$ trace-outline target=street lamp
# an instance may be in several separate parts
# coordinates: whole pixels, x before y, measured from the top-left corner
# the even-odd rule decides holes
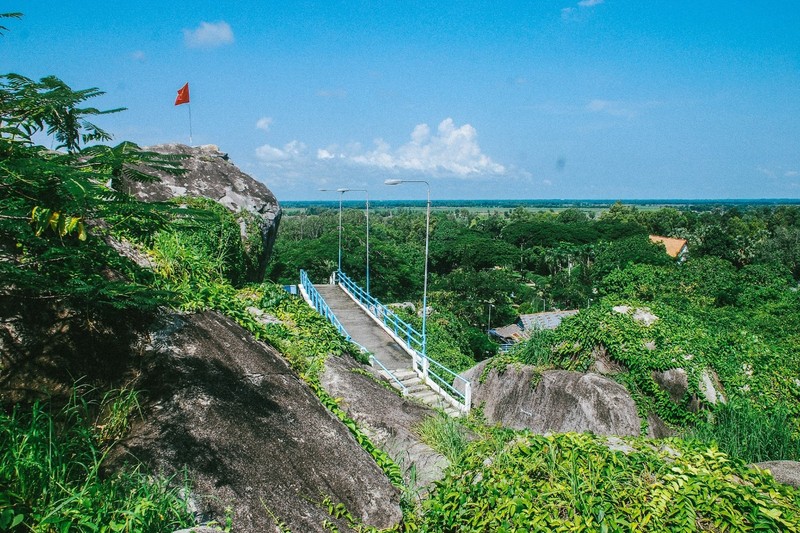
[[[370,279],[369,256],[369,195],[367,190],[365,189],[337,188],[339,189],[318,189],[323,192],[336,192],[340,193],[339,220],[339,271],[341,272],[342,238],[342,198],[344,193],[349,192],[364,192],[366,195],[366,291],[368,295],[370,292]]]
[[[426,218],[425,255],[423,295],[422,332],[422,351],[423,359],[427,359],[427,345],[426,328],[427,306],[427,292],[428,270],[429,240],[430,212],[431,205],[430,196],[430,186],[428,182],[424,180],[386,179],[384,185],[398,185],[404,183],[420,183],[425,184],[427,191]]]
[[[338,192],[343,193],[352,191],[357,192],[364,192],[366,196],[366,270],[366,293],[370,295],[370,279],[369,256],[369,195],[367,189],[358,189],[342,188],[337,190]]]
[[[491,311],[494,306],[492,303],[488,302],[488,311],[487,332],[487,336],[491,336],[490,332],[491,330],[490,323],[491,325]]]
[[[340,197],[339,200],[339,214],[338,237],[338,259],[337,278],[341,271],[342,255],[342,200],[343,194],[348,189],[319,189],[319,191],[324,192],[338,192]]]

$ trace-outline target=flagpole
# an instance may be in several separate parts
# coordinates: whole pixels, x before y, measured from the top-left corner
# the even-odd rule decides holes
[[[175,102],[175,106],[187,104],[188,108],[189,118],[189,141],[190,147],[193,143],[191,110],[189,90],[189,83],[187,82],[178,90],[177,95]]]

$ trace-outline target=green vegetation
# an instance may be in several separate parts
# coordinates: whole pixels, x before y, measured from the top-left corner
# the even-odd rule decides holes
[[[664,207],[641,210],[618,203],[597,214],[576,209],[533,211],[520,208],[492,214],[463,209],[436,212],[432,220],[429,305],[434,309],[428,320],[430,355],[458,371],[494,354],[498,346],[487,339],[486,328],[511,322],[518,314],[558,308],[580,308],[582,312],[566,321],[557,332],[540,332],[510,354],[491,363],[494,367],[514,361],[549,369],[587,370],[601,352],[623,370],[615,377],[631,391],[643,417],[652,412],[680,431],[725,418],[714,416],[718,406],[705,401],[699,383],[706,375],[727,401],[746,400],[762,412],[786,411],[789,417],[782,427],[791,439],[800,435],[797,348],[800,343],[800,296],[796,288],[800,272],[800,207],[765,205],[727,207],[703,206],[696,211]],[[386,302],[411,300],[420,309],[419,273],[423,270],[424,213],[417,209],[374,209],[371,218],[371,287],[374,295]],[[338,211],[310,208],[285,218],[268,273],[278,282],[290,282],[286,275],[312,264],[311,276],[326,280],[337,254]],[[343,269],[363,285],[364,217],[360,210],[344,210]],[[682,367],[689,377],[689,393],[675,403],[656,382],[652,372]],[[649,234],[686,238],[691,255],[682,263],[668,256],[661,245],[650,243]],[[637,308],[659,317],[647,327],[632,318]],[[773,459],[797,457],[791,446],[768,454]],[[404,319],[419,325],[419,317],[406,311]],[[624,304],[632,310],[627,315],[611,309]],[[723,450],[742,450],[719,441]]]
[[[152,274],[123,259],[104,241],[101,220],[113,217],[137,217],[157,226],[164,206],[135,202],[121,190],[126,182],[153,180],[148,172],[155,170],[178,172],[179,158],[143,151],[128,141],[113,147],[98,145],[81,147],[82,143],[110,140],[110,135],[90,121],[92,117],[121,110],[100,111],[90,107],[80,107],[85,101],[104,93],[96,89],[74,90],[55,77],[46,77],[38,82],[15,74],[0,75],[0,243],[0,275],[10,296],[27,300],[60,300],[84,309],[154,307],[164,301],[164,295],[148,286]],[[55,152],[34,144],[34,136],[41,133],[52,136],[61,151]],[[107,275],[111,270],[118,275]]]
[[[93,424],[85,394],[76,395],[71,403],[56,412],[51,403],[34,403],[29,409],[18,405],[10,413],[0,412],[0,531],[131,531],[158,532],[177,529],[192,522],[192,517],[180,495],[181,487],[166,479],[148,476],[137,467],[108,477],[101,475],[102,463],[117,437],[125,432],[131,409],[135,407],[136,397],[132,391],[120,391],[115,399],[102,402],[99,419]]]
[[[441,413],[437,414],[426,419],[417,429],[417,431],[424,442],[446,457],[452,463],[456,463],[460,460],[466,449],[469,442],[467,429],[457,419]]]
[[[486,345],[488,305],[492,304],[492,325],[509,323],[519,313],[577,306],[582,311],[554,331],[540,331],[508,353],[494,358],[488,367],[501,369],[510,364],[530,364],[542,371],[555,368],[587,371],[601,354],[619,370],[612,376],[631,392],[643,420],[653,412],[683,436],[658,445],[635,439],[620,439],[613,447],[623,446],[627,452],[610,450],[606,439],[585,435],[534,436],[519,432],[490,430],[476,421],[469,425],[477,440],[467,447],[461,422],[431,419],[418,429],[426,441],[453,461],[448,473],[413,517],[407,515],[402,531],[626,531],[631,529],[705,531],[745,530],[794,531],[798,526],[798,493],[743,465],[754,461],[800,458],[800,358],[800,294],[798,290],[800,210],[797,206],[709,207],[697,211],[662,208],[642,210],[616,203],[596,216],[569,209],[556,212],[515,209],[494,215],[457,209],[437,212],[432,220],[429,354],[460,370],[494,353],[496,346]],[[419,308],[422,288],[415,284],[422,270],[423,214],[420,210],[386,209],[371,212],[372,243],[379,239],[371,276],[371,291],[384,301],[412,301]],[[305,258],[318,260],[318,279],[328,278],[336,255],[336,210],[310,209],[284,219],[275,259],[268,272],[279,282]],[[345,210],[343,270],[363,284],[363,214]],[[680,263],[648,240],[648,233],[686,238],[691,255]],[[686,372],[689,390],[675,400],[655,380],[656,373],[678,368]],[[707,400],[704,382],[713,388],[718,402]],[[405,319],[419,326],[419,316],[403,310]],[[637,313],[653,315],[649,320],[636,319]]]
[[[452,467],[424,506],[424,523],[420,531],[501,532],[526,531],[798,531],[800,527],[800,496],[796,491],[773,481],[769,475],[747,469],[715,449],[675,440],[654,443],[639,439],[608,439],[585,434],[540,436],[510,432],[472,444],[462,461]]]
[[[718,442],[721,451],[750,463],[773,460],[777,458],[790,458],[796,460],[800,457],[800,439],[796,438],[792,429],[795,423],[789,411],[782,405],[766,410],[757,407],[747,400],[735,400],[716,409],[711,420],[703,420],[688,432],[687,438],[694,439],[704,442]]]
[[[614,377],[631,391],[642,416],[653,412],[687,437],[660,442],[575,435],[537,436],[436,416],[417,428],[423,439],[452,461],[446,475],[416,510],[406,487],[404,531],[625,531],[634,529],[684,531],[798,531],[800,494],[744,464],[767,459],[800,459],[800,292],[800,208],[791,205],[676,210],[668,207],[641,210],[617,203],[602,211],[504,209],[493,214],[473,209],[438,210],[432,219],[429,354],[457,371],[495,354],[498,346],[486,339],[489,326],[509,323],[520,313],[559,308],[581,308],[556,331],[542,331],[490,365],[529,364],[544,369],[588,370],[601,352],[622,369]],[[210,200],[186,198],[163,204],[142,204],[123,193],[125,182],[150,180],[152,170],[179,172],[179,159],[143,151],[129,142],[105,147],[111,136],[89,120],[109,112],[83,106],[101,91],[72,89],[55,77],[33,80],[14,74],[0,75],[0,275],[3,297],[33,307],[56,301],[89,319],[114,309],[147,310],[169,304],[187,311],[214,309],[231,317],[256,337],[274,345],[396,485],[403,485],[400,468],[365,435],[318,383],[328,356],[364,357],[308,306],[272,283],[252,283],[259,250],[239,238],[240,218]],[[138,412],[137,393],[123,389],[98,396],[96,404],[79,392],[63,410],[44,401],[0,412],[0,531],[158,531],[192,524],[174,481],[149,476],[138,467],[104,476],[102,463]],[[420,210],[384,208],[373,215],[371,242],[371,291],[385,302],[411,301],[420,309],[425,221]],[[319,281],[335,270],[337,212],[310,208],[285,218],[268,273],[278,283],[296,283],[300,267]],[[344,270],[363,285],[364,213],[347,209],[344,219]],[[647,239],[648,233],[687,238],[692,256],[679,264]],[[655,373],[676,368],[686,371],[690,390],[676,401],[657,385]],[[140,268],[113,250],[110,237],[132,243],[152,260],[153,269]],[[330,514],[364,530],[341,504],[325,499]],[[727,401],[706,401],[702,381],[709,381]],[[39,135],[50,135],[58,152],[34,144]],[[637,309],[657,316],[649,325],[635,319]],[[400,310],[406,320],[419,325],[419,314]]]

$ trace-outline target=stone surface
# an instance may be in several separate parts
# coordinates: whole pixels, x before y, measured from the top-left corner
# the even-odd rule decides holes
[[[589,369],[590,372],[594,372],[603,375],[612,375],[626,372],[627,370],[624,365],[611,359],[605,347],[598,345],[593,348],[592,355],[594,362]]]
[[[473,406],[483,405],[484,413],[488,421],[517,429],[529,429],[537,433],[556,432],[591,432],[601,435],[640,435],[641,425],[635,403],[626,389],[617,383],[597,374],[554,370],[539,372],[532,366],[520,365],[510,365],[501,372],[494,368],[487,373],[482,384],[480,378],[488,361],[484,361],[463,374],[473,385]]]
[[[775,480],[781,483],[800,488],[800,462],[783,460],[771,461],[756,463],[754,466],[770,471]]]
[[[437,415],[435,411],[416,402],[398,397],[398,393],[379,383],[383,378],[369,367],[360,365],[352,359],[340,357],[328,357],[321,381],[324,388],[333,396],[340,399],[340,405],[378,447],[385,451],[401,468],[407,481],[422,494],[436,481],[443,477],[443,472],[449,463],[443,456],[421,441],[415,430],[426,418]],[[370,376],[364,375],[363,371],[369,372]]]
[[[615,306],[611,310],[621,314],[626,314],[632,317],[632,319],[646,326],[650,326],[660,319],[659,317],[653,314],[649,309],[643,308],[639,308],[633,309],[629,306],[623,305]]]
[[[727,403],[724,395],[721,391],[722,387],[716,372],[711,369],[705,369],[700,376],[699,385],[700,391],[706,401],[714,406],[718,403]]]
[[[140,399],[145,421],[137,420],[128,436],[117,449],[111,463],[117,465],[132,457],[167,475],[187,476],[193,480],[191,499],[197,502],[204,519],[224,523],[226,506],[233,509],[234,531],[279,531],[269,513],[273,513],[293,531],[326,531],[322,521],[331,520],[343,532],[348,526],[332,518],[319,503],[325,497],[344,504],[357,519],[381,529],[396,524],[401,517],[399,494],[368,454],[356,442],[347,428],[328,412],[307,385],[299,379],[273,349],[257,341],[229,319],[213,312],[188,315],[168,315],[145,349],[154,353],[147,357],[139,388],[145,391]]]
[[[647,418],[648,427],[647,432],[647,436],[651,438],[664,438],[677,436],[677,432],[671,428],[655,413],[648,413]]]
[[[148,183],[129,183],[129,192],[140,200],[147,201],[164,201],[178,196],[205,197],[214,199],[235,213],[245,210],[258,216],[260,239],[263,245],[262,255],[259,259],[257,278],[262,279],[276,237],[281,214],[281,209],[274,195],[265,185],[246,174],[229,161],[227,154],[220,152],[217,146],[211,145],[192,147],[180,144],[163,144],[144,148],[151,151],[168,154],[180,154],[188,157],[181,162],[187,172],[176,176],[161,172],[155,172],[162,180],[158,182]],[[243,236],[247,237],[247,226],[240,217]]]
[[[653,371],[652,376],[661,389],[668,393],[672,402],[679,404],[681,403],[689,389],[688,376],[685,370],[681,368],[673,368],[662,372],[658,371]]]

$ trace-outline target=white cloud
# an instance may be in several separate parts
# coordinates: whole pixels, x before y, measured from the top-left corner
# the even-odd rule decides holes
[[[256,156],[259,161],[266,164],[271,164],[282,163],[287,161],[300,159],[305,156],[306,146],[301,142],[294,140],[284,145],[281,149],[268,144],[262,145],[256,149]]]
[[[131,59],[134,61],[138,62],[142,62],[146,61],[146,55],[143,51],[139,50],[136,50],[130,54]]]
[[[254,152],[254,158],[265,172],[270,188],[285,189],[295,198],[306,198],[310,191],[320,187],[327,188],[331,185],[339,186],[354,186],[354,182],[363,183],[363,188],[382,184],[388,174],[401,177],[435,179],[441,188],[437,189],[442,195],[448,186],[453,197],[463,194],[463,179],[469,179],[471,187],[494,186],[498,178],[505,180],[514,179],[520,184],[529,183],[530,175],[523,170],[498,164],[481,151],[475,128],[468,124],[458,125],[447,118],[436,127],[420,124],[415,127],[404,144],[394,145],[379,139],[370,147],[355,141],[313,146],[308,146],[297,139],[287,143],[262,144]]]
[[[270,117],[261,117],[256,123],[256,128],[259,129],[266,131],[269,131],[271,125],[273,121],[274,120]]]
[[[465,176],[476,174],[501,174],[506,171],[505,167],[491,160],[487,155],[483,154],[477,142],[477,131],[469,124],[457,127],[451,118],[443,120],[438,126],[436,133],[432,135],[430,127],[426,124],[418,124],[411,133],[409,142],[395,149],[382,139],[377,139],[373,150],[350,155],[349,159],[357,164],[388,169],[397,169],[433,173],[444,173]]]
[[[800,171],[790,170],[791,171],[787,171],[784,173],[784,177],[791,178],[797,177],[800,176]]]
[[[772,170],[768,168],[764,167],[757,167],[756,170],[760,173],[772,178],[776,177],[775,172]]]
[[[572,7],[561,8],[561,19],[567,21],[577,20],[575,21],[585,20],[577,8]],[[604,3],[604,0],[581,0],[576,3],[579,8],[590,8]]]
[[[192,30],[188,29],[183,29],[185,45],[191,48],[212,48],[233,43],[234,37],[232,30],[229,24],[223,21],[212,23],[203,21],[197,28]]]

